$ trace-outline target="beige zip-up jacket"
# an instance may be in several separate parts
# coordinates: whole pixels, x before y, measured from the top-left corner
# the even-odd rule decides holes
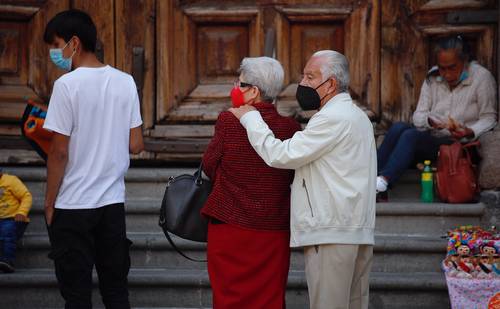
[[[312,117],[303,131],[296,132],[292,138],[284,141],[275,138],[272,132],[257,111],[248,112],[239,120],[246,129],[250,143],[256,151],[269,166],[295,170],[295,176],[291,188],[291,247],[325,244],[374,244],[376,178],[377,174],[376,149],[372,125],[366,114],[354,104],[349,94],[341,93],[332,98],[325,106]]]
[[[495,127],[497,120],[497,111],[496,84],[494,78],[490,72],[476,62],[471,62],[467,70],[469,76],[464,80],[451,91],[446,81],[441,76],[429,76],[422,86],[420,96],[417,107],[413,115],[413,123],[417,128],[426,129],[432,129],[427,121],[430,114],[447,122],[449,116],[464,125],[472,129],[476,138]],[[446,129],[442,130],[433,130],[433,135],[438,136],[449,136],[450,132]],[[437,67],[430,69],[430,74],[437,71]]]

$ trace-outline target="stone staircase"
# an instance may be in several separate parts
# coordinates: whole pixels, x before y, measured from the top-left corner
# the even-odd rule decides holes
[[[409,171],[403,178],[399,186],[389,193],[389,203],[378,203],[377,211],[375,257],[370,280],[370,308],[450,308],[445,280],[440,268],[440,263],[445,254],[446,240],[440,237],[449,229],[458,225],[470,224],[479,225],[486,209],[482,203],[455,205],[437,203],[423,204],[418,202],[418,173]],[[131,168],[127,175],[127,224],[128,236],[134,243],[131,249],[132,267],[129,277],[131,301],[134,308],[211,308],[211,291],[205,264],[188,261],[179,255],[170,247],[157,223],[159,207],[165,184],[169,176],[193,172],[194,168]],[[30,216],[32,221],[19,247],[15,274],[0,274],[0,297],[2,308],[62,308],[63,303],[58,291],[52,261],[47,258],[49,243],[43,218],[43,199],[45,187],[45,169],[36,167],[10,167],[3,171],[19,176],[30,189],[34,197],[34,204]],[[308,308],[307,287],[303,270],[303,258],[301,250],[295,249],[292,253],[287,295],[287,308]],[[177,239],[178,245],[193,257],[204,257],[205,244]],[[96,287],[94,291],[94,306],[99,309],[103,307]]]

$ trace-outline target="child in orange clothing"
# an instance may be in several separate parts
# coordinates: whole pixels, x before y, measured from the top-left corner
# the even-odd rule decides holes
[[[8,273],[15,271],[13,263],[15,258],[16,246],[17,241],[22,235],[26,226],[29,221],[27,217],[32,205],[32,196],[24,184],[15,176],[3,173],[0,168],[0,271]]]

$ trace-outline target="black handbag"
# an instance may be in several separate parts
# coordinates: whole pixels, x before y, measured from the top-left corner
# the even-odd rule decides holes
[[[199,242],[206,242],[208,230],[208,219],[201,215],[200,211],[204,205],[212,189],[212,184],[210,180],[202,178],[202,164],[193,175],[185,174],[170,178],[167,184],[162,202],[159,220],[159,224],[163,231],[168,241],[177,252],[186,258],[193,261],[198,261],[187,256],[180,250],[177,247],[170,237],[169,232],[184,239]]]

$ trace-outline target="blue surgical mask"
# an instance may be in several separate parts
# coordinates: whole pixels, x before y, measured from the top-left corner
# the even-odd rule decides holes
[[[66,48],[70,41],[69,40],[63,48],[54,48],[49,50],[50,57],[52,61],[57,67],[61,69],[69,72],[71,70],[72,62],[72,58],[75,53],[75,51],[73,51],[73,53],[70,58],[64,58],[63,55],[63,50]]]
[[[464,70],[463,72],[462,70],[461,76],[460,74],[459,81],[457,82],[461,82],[468,78],[469,76],[468,72]]]

